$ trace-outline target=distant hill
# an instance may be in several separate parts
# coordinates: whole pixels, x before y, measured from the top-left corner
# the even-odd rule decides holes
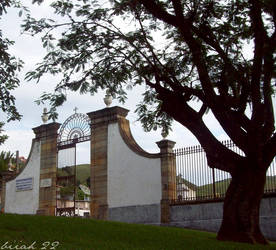
[[[266,179],[266,184],[265,189],[268,190],[276,190],[276,175],[272,176],[267,176]]]
[[[221,196],[225,194],[228,187],[230,183],[231,179],[232,178],[229,178],[224,180],[216,182],[215,181],[215,186],[216,194],[219,196]],[[207,185],[198,186],[196,191],[196,195],[197,197],[206,196],[212,196],[213,194],[213,184],[205,184]]]
[[[81,164],[76,166],[77,170],[76,169],[77,175],[77,182],[79,179],[80,184],[82,184],[87,185],[86,181],[89,176],[90,178],[90,164]]]
[[[87,185],[87,183],[86,181],[89,176],[90,178],[90,164],[79,164],[81,165],[77,165],[76,167],[77,183]],[[74,173],[74,169],[71,167],[63,167],[65,168],[58,169],[58,175],[60,176],[64,176],[73,175]]]
[[[229,178],[221,181],[215,182],[215,187],[216,193],[219,197],[221,194],[221,196],[225,194],[230,183],[231,179],[232,178]],[[213,184],[208,184],[206,185],[198,186],[196,190],[196,193],[197,197],[204,196],[212,196],[213,194]],[[276,190],[276,175],[274,176],[268,176],[266,177],[266,181],[265,190]]]
[[[197,197],[204,196],[212,196],[213,194],[213,184],[208,184],[200,186],[198,186],[186,180],[179,176],[178,175],[178,180],[183,183],[188,187],[196,191],[196,195]],[[86,181],[89,176],[90,178],[90,164],[81,164],[76,166],[77,168],[77,181],[81,184],[87,185]],[[215,184],[216,193],[219,197],[221,194],[221,196],[225,194],[231,180],[231,178],[229,178],[224,180],[218,181]],[[268,190],[276,190],[276,175],[274,176],[267,176],[267,179],[265,189]],[[63,171],[59,170],[60,175],[67,175],[67,172],[71,170],[68,169],[64,169]]]

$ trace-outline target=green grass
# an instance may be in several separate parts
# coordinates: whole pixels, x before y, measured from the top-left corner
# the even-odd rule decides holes
[[[56,217],[21,215],[2,214],[0,217],[0,249],[7,240],[10,244],[27,245],[31,245],[35,240],[37,249],[41,249],[43,242],[59,242],[59,246],[53,249],[79,250],[84,249],[116,249],[120,250],[131,249],[166,249],[170,250],[179,249],[202,249],[206,250],[223,249],[247,250],[262,249],[276,249],[276,244],[274,243],[269,246],[265,246],[216,241],[215,234],[205,232],[168,227],[149,226],[133,224],[128,224],[115,222],[97,221],[90,219]],[[51,249],[49,247],[44,249]]]

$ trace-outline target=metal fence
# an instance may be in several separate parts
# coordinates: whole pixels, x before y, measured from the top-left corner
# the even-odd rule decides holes
[[[201,146],[194,146],[174,150],[176,174],[175,179],[175,190],[173,199],[171,201],[172,204],[177,204],[185,202],[224,199],[226,191],[231,180],[231,175],[224,171],[208,167],[206,156],[205,152]],[[276,156],[267,172],[267,177],[265,189],[265,193],[276,193]],[[230,140],[221,142],[226,146],[233,151],[241,155],[244,153]]]

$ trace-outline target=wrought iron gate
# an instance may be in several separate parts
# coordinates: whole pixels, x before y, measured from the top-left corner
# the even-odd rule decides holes
[[[84,142],[90,140],[91,136],[90,127],[90,118],[85,114],[77,113],[75,108],[75,114],[71,115],[64,123],[61,127],[59,132],[57,144],[58,152],[57,177],[56,186],[57,184],[56,205],[56,216],[75,216],[76,206],[76,144],[80,142]]]

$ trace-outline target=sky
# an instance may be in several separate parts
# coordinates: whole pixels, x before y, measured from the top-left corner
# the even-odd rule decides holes
[[[4,127],[5,133],[10,137],[4,144],[0,146],[0,151],[9,151],[14,152],[18,149],[20,156],[28,157],[34,135],[32,129],[42,124],[41,116],[44,107],[50,108],[45,105],[38,106],[34,101],[45,91],[49,91],[55,87],[60,78],[49,75],[42,78],[38,84],[34,81],[27,82],[24,78],[25,73],[34,68],[36,63],[41,61],[46,52],[42,47],[39,37],[35,37],[25,34],[21,34],[20,23],[24,15],[20,18],[18,15],[18,10],[12,9],[8,9],[8,14],[3,16],[0,24],[4,36],[16,42],[10,49],[10,53],[21,59],[25,62],[24,68],[19,75],[21,82],[20,87],[15,90],[13,94],[16,98],[16,105],[19,111],[23,116],[21,120],[7,123]],[[113,100],[112,106],[120,106],[130,110],[127,118],[130,122],[130,125],[133,136],[139,145],[145,150],[152,153],[158,152],[159,150],[155,142],[162,140],[161,130],[147,133],[143,131],[141,124],[137,121],[137,117],[134,111],[140,99],[141,100],[144,87],[140,86],[128,92],[128,99],[125,104],[120,104],[117,100]],[[57,122],[62,124],[68,117],[74,113],[73,109],[77,107],[79,113],[86,113],[105,108],[103,100],[105,92],[101,91],[94,96],[86,95],[81,96],[77,93],[68,93],[68,100],[63,106],[58,109],[59,116]],[[196,138],[185,128],[181,124],[174,122],[173,129],[167,139],[177,142],[175,148],[199,144]],[[40,6],[36,6],[30,5],[31,0],[25,0],[23,3],[30,6],[31,14],[35,17],[53,17],[52,11],[45,3]],[[228,138],[220,126],[210,113],[205,118],[206,123],[210,130],[215,134],[218,139],[223,140]],[[89,143],[83,143],[77,145],[77,159],[78,163],[88,163],[90,158],[89,153]],[[5,121],[5,115],[0,112],[0,121]]]

